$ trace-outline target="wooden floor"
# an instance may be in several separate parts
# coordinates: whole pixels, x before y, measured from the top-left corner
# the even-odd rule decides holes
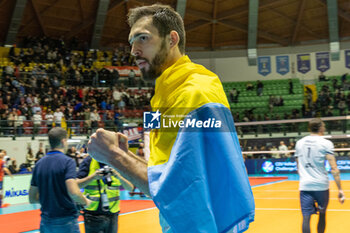
[[[283,181],[277,183],[269,184],[257,187],[253,187],[253,191],[256,204],[256,215],[255,220],[251,225],[247,233],[296,233],[301,232],[301,226],[302,218],[299,201],[298,181]],[[134,213],[130,213],[120,216],[119,222],[120,226],[119,233],[162,233],[158,221],[158,209],[152,209]],[[350,199],[348,199],[342,206],[337,199],[337,190],[334,181],[331,182],[330,202],[328,207],[326,233],[350,233]],[[346,197],[350,198],[350,187],[350,181],[343,181],[342,183]],[[311,220],[312,232],[317,233],[316,228],[318,216],[314,214]]]

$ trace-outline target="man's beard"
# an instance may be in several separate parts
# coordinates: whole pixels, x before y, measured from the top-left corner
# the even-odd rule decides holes
[[[147,61],[149,64],[149,69],[147,70],[144,68],[141,69],[142,75],[144,80],[154,80],[160,76],[162,72],[161,68],[164,64],[168,56],[169,52],[166,46],[166,42],[165,38],[162,42],[161,46],[157,53],[151,62]]]

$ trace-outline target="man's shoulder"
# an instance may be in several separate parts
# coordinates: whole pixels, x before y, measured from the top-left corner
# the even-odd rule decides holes
[[[51,161],[58,163],[61,162],[68,162],[73,161],[74,163],[73,159],[61,152],[57,151],[50,151],[41,159],[37,162],[37,164]]]
[[[188,100],[190,98],[194,98],[198,100],[204,98],[208,102],[222,102],[226,100],[226,96],[224,92],[223,87],[219,79],[215,74],[211,75],[200,73],[192,72],[194,73],[189,74],[186,80],[181,89],[181,95]]]

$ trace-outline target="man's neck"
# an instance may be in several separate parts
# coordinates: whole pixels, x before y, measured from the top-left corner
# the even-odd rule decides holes
[[[185,55],[186,54],[181,54],[178,49],[174,49],[176,50],[171,51],[166,62],[163,67],[163,72],[169,67],[176,63],[179,59]]]
[[[323,136],[325,134],[321,133],[311,133],[310,136]]]
[[[50,151],[59,151],[63,153],[64,153],[64,149],[62,148],[54,148]]]

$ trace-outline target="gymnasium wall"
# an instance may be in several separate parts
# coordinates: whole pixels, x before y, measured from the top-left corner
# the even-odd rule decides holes
[[[259,75],[257,66],[248,66],[247,54],[247,50],[241,50],[202,52],[188,52],[188,54],[193,61],[203,65],[214,72],[218,74],[222,82],[248,81],[280,79],[299,78],[307,83],[311,80],[317,79],[320,72],[316,68],[316,63],[315,52],[325,52],[329,51],[329,44],[322,44],[318,45],[276,48],[260,49],[257,50],[258,56],[271,56],[271,73],[266,76]],[[345,61],[344,50],[350,49],[350,42],[345,42],[340,44],[340,61],[331,61],[329,70],[324,73],[326,76],[341,75],[350,71],[350,69],[345,67]],[[297,54],[302,54],[305,53],[310,53],[311,57],[311,70],[305,74],[299,73],[297,70]],[[290,72],[285,75],[281,75],[276,72],[276,55],[289,55],[290,65]]]

